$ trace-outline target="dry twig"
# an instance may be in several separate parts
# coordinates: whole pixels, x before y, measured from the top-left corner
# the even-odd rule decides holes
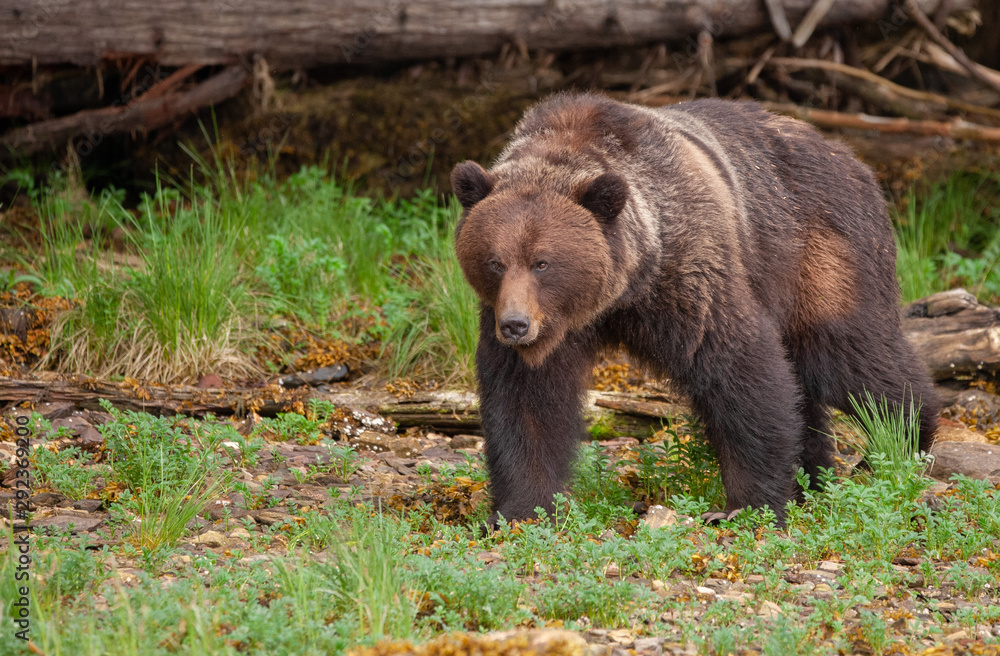
[[[908,12],[927,34],[940,46],[944,49],[976,79],[1000,93],[1000,82],[983,73],[975,63],[971,61],[963,51],[946,38],[920,8],[915,0],[906,0],[906,7]]]

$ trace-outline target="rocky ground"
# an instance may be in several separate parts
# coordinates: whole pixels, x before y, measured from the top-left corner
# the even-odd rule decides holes
[[[445,484],[434,475],[446,466],[481,469],[482,438],[469,434],[448,435],[418,427],[398,432],[394,422],[361,408],[342,407],[324,427],[324,436],[353,447],[355,453],[331,451],[326,443],[302,443],[286,436],[263,433],[268,443],[254,463],[232,468],[235,481],[242,483],[243,493],[228,493],[213,499],[203,514],[193,519],[172,558],[180,564],[206,552],[237,558],[237,564],[251,566],[274,555],[287,554],[288,541],[283,527],[296,525],[306,513],[327,511],[341,498],[372,501],[401,510],[422,506],[442,522],[461,523],[483,516],[488,499],[483,476],[450,476]],[[883,615],[896,618],[893,629],[900,633],[920,624],[940,625],[939,640],[924,640],[926,654],[971,653],[996,655],[1000,623],[960,627],[955,620],[967,609],[991,600],[971,598],[951,585],[933,585],[926,581],[928,559],[916,553],[894,560],[894,567],[904,574],[907,590],[875,590]],[[954,472],[985,479],[1000,487],[1000,397],[983,390],[969,390],[943,413],[943,429],[931,475],[940,480],[926,494],[928,502],[955,493],[949,479]],[[86,497],[72,500],[49,485],[33,488],[31,526],[36,533],[87,534],[91,549],[121,544],[122,526],[107,510],[117,494],[98,472]],[[715,603],[729,602],[755,618],[769,621],[788,611],[772,601],[756,599],[764,577],[718,577],[699,579],[682,576],[663,581],[629,578],[663,598],[688,603],[683,610],[665,612],[660,620],[667,625],[696,624]],[[504,641],[515,640],[526,649],[540,640],[551,653],[618,654],[695,654],[695,647],[680,634],[649,637],[631,627],[618,629],[591,629],[583,632],[499,634],[473,646],[482,653],[494,653]],[[98,428],[112,418],[106,411],[82,410],[69,402],[7,408],[0,450],[0,461],[13,463],[16,449],[11,428],[16,417],[36,412],[52,426],[47,441],[36,441],[32,447],[58,452],[74,447],[91,457],[77,466],[102,469],[106,438]],[[807,569],[789,562],[781,577],[804,613],[841,592],[844,564],[833,557]],[[615,529],[627,536],[640,521],[654,527],[694,521],[659,506],[638,505],[635,519]],[[626,461],[640,441],[629,436],[604,440],[602,449],[611,461]],[[115,553],[109,563],[126,587],[138,579],[141,566],[136,560]],[[402,645],[381,647],[373,653],[453,653],[435,642],[418,649]],[[0,506],[9,508],[14,496],[15,469],[7,467],[0,490]],[[998,555],[990,553],[971,565],[974,575],[991,576],[988,566]],[[249,435],[261,419],[252,414],[246,421],[229,420],[241,435]],[[483,551],[476,556],[486,564],[502,559],[500,552]],[[841,619],[847,627],[858,626],[856,611],[848,610]],[[930,561],[931,571],[945,572],[951,564]],[[604,575],[610,579],[621,576],[613,562]],[[734,539],[721,531],[720,545]]]

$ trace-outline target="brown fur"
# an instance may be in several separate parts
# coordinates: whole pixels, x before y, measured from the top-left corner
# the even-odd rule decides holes
[[[851,412],[849,397],[867,391],[902,404],[911,395],[921,403],[921,448],[931,446],[938,408],[930,381],[899,331],[894,242],[880,190],[869,170],[841,145],[825,141],[807,124],[769,114],[749,102],[699,101],[657,110],[622,104],[596,95],[563,95],[532,108],[520,122],[508,147],[488,173],[472,161],[457,165],[451,178],[466,212],[457,229],[456,250],[465,275],[482,300],[481,336],[477,360],[487,457],[497,510],[508,518],[528,517],[536,506],[551,507],[551,494],[563,486],[581,429],[580,406],[588,371],[601,348],[622,348],[687,391],[719,458],[730,510],[768,505],[782,518],[785,502],[795,496],[794,473],[802,465],[815,485],[820,468],[832,465],[824,405]]]

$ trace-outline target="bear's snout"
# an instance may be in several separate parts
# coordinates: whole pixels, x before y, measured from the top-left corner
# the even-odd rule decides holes
[[[512,343],[519,343],[527,336],[530,326],[530,319],[525,315],[518,313],[512,313],[500,318],[499,323],[499,328],[501,335]]]

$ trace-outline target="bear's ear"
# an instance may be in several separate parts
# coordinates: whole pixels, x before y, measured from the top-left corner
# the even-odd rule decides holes
[[[609,223],[615,219],[624,207],[628,198],[628,186],[622,177],[614,173],[607,172],[601,175],[588,184],[582,193],[579,201],[582,206],[593,213],[600,222]]]
[[[492,189],[495,179],[477,163],[471,160],[467,160],[455,166],[451,174],[451,183],[454,192],[463,207],[467,210],[471,208],[486,197]]]

